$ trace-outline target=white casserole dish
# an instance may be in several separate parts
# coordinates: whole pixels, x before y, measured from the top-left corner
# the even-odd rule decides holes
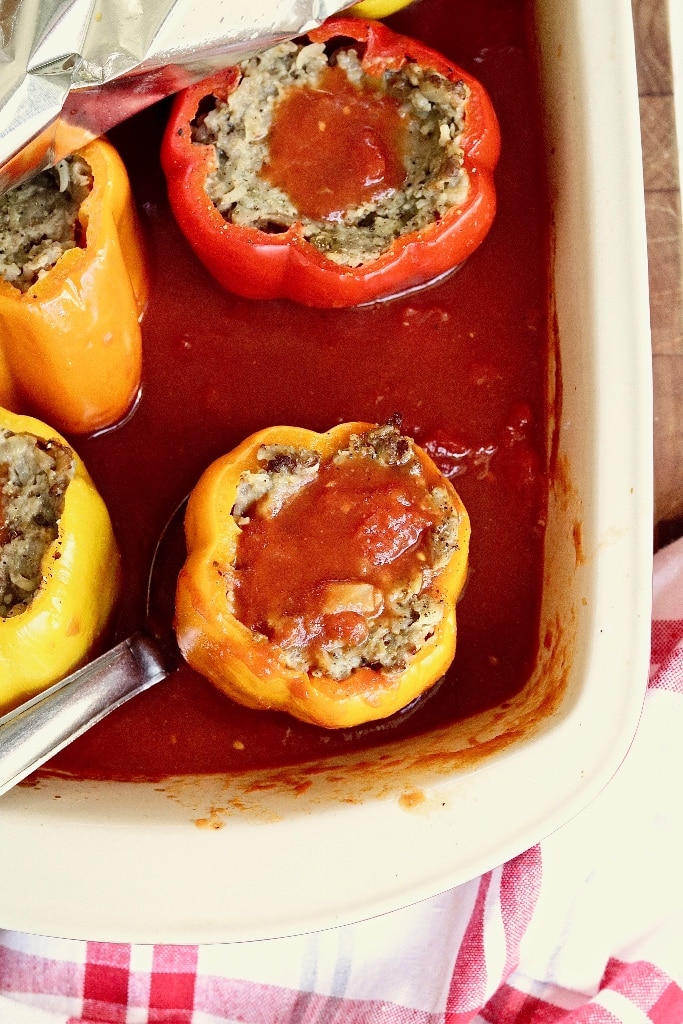
[[[0,799],[0,926],[11,929],[108,941],[203,942],[267,938],[346,923],[388,911],[462,883],[529,847],[570,819],[603,788],[618,768],[635,733],[648,677],[652,530],[652,423],[646,258],[637,91],[629,0],[537,0],[535,16],[547,127],[547,151],[554,226],[553,310],[557,327],[558,351],[562,399],[554,440],[539,662],[527,687],[510,706],[401,744],[338,758],[306,776],[307,790],[297,786],[304,773],[287,770],[234,780],[181,778],[160,784],[95,783],[52,779],[17,788]]]

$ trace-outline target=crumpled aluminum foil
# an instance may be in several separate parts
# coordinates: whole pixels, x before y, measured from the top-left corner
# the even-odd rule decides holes
[[[49,166],[143,108],[226,65],[239,61],[280,41],[302,34],[351,4],[351,0],[0,0],[0,193]]]

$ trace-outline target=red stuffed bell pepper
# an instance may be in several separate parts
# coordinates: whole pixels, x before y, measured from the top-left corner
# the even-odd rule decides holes
[[[494,110],[484,88],[466,72],[420,42],[395,33],[381,23],[354,18],[334,18],[298,41],[286,42],[183,91],[175,100],[161,150],[171,206],[183,233],[211,274],[227,289],[250,298],[286,298],[315,307],[345,307],[373,301],[431,281],[463,262],[485,238],[495,214],[494,171],[500,151],[500,134]]]

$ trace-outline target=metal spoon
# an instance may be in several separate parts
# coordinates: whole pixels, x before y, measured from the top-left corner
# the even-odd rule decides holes
[[[169,598],[174,592],[174,586],[167,586],[176,577],[183,561],[182,525],[186,503],[185,499],[175,511],[163,530],[156,547],[149,576],[146,605],[146,629],[133,635],[91,662],[35,697],[0,718],[0,794],[5,793],[60,750],[125,702],[170,675],[179,664],[180,657],[171,625],[173,612]]]

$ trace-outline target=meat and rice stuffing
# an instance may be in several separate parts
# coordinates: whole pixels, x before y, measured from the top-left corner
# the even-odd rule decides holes
[[[63,511],[66,490],[73,477],[75,468],[73,454],[67,446],[54,440],[45,441],[29,433],[16,433],[0,427],[0,619],[22,613],[28,606],[42,581],[42,563],[46,551],[57,537],[59,520]]]
[[[65,251],[81,245],[81,231],[77,211],[92,188],[92,178],[89,166],[81,157],[66,157],[57,166],[42,173],[0,196],[0,277],[25,292],[41,277],[50,270]]]
[[[458,547],[459,513],[454,509],[447,490],[435,480],[427,480],[412,439],[403,436],[392,422],[351,437],[348,446],[325,461],[315,451],[283,445],[263,445],[257,455],[262,467],[242,474],[232,514],[242,531],[235,568],[237,579],[237,616],[280,647],[280,658],[286,667],[339,681],[348,678],[356,669],[366,666],[401,672],[431,636],[445,613],[444,602],[429,589]],[[282,533],[290,533],[297,523],[307,553],[315,559],[317,578],[306,569],[303,584],[296,566],[290,578],[284,561],[280,571],[294,591],[277,604],[269,593],[260,605],[250,576],[252,553],[262,547],[258,523],[282,519]],[[336,542],[338,548],[329,556],[332,572],[321,564]],[[329,622],[345,622],[345,629],[329,629]],[[244,586],[252,586],[251,596],[241,593]],[[272,552],[273,537],[270,533],[267,543]],[[257,539],[249,537],[255,526]]]
[[[339,265],[358,266],[375,260],[400,236],[414,232],[441,218],[448,209],[463,202],[470,188],[461,146],[469,88],[463,81],[452,82],[440,74],[408,61],[400,70],[388,69],[378,79],[367,74],[353,45],[328,52],[324,44],[285,42],[241,64],[239,85],[223,100],[216,98],[213,110],[199,112],[193,125],[193,142],[216,147],[216,168],[205,184],[208,195],[227,221],[269,232],[284,232],[294,221],[302,222],[305,238]],[[357,96],[375,96],[394,106],[402,127],[400,185],[381,189],[375,198],[316,219],[302,214],[286,191],[269,182],[270,133],[282,103],[295,90],[316,90],[331,72],[345,75],[347,91],[351,87]],[[309,145],[322,145],[322,135]]]

